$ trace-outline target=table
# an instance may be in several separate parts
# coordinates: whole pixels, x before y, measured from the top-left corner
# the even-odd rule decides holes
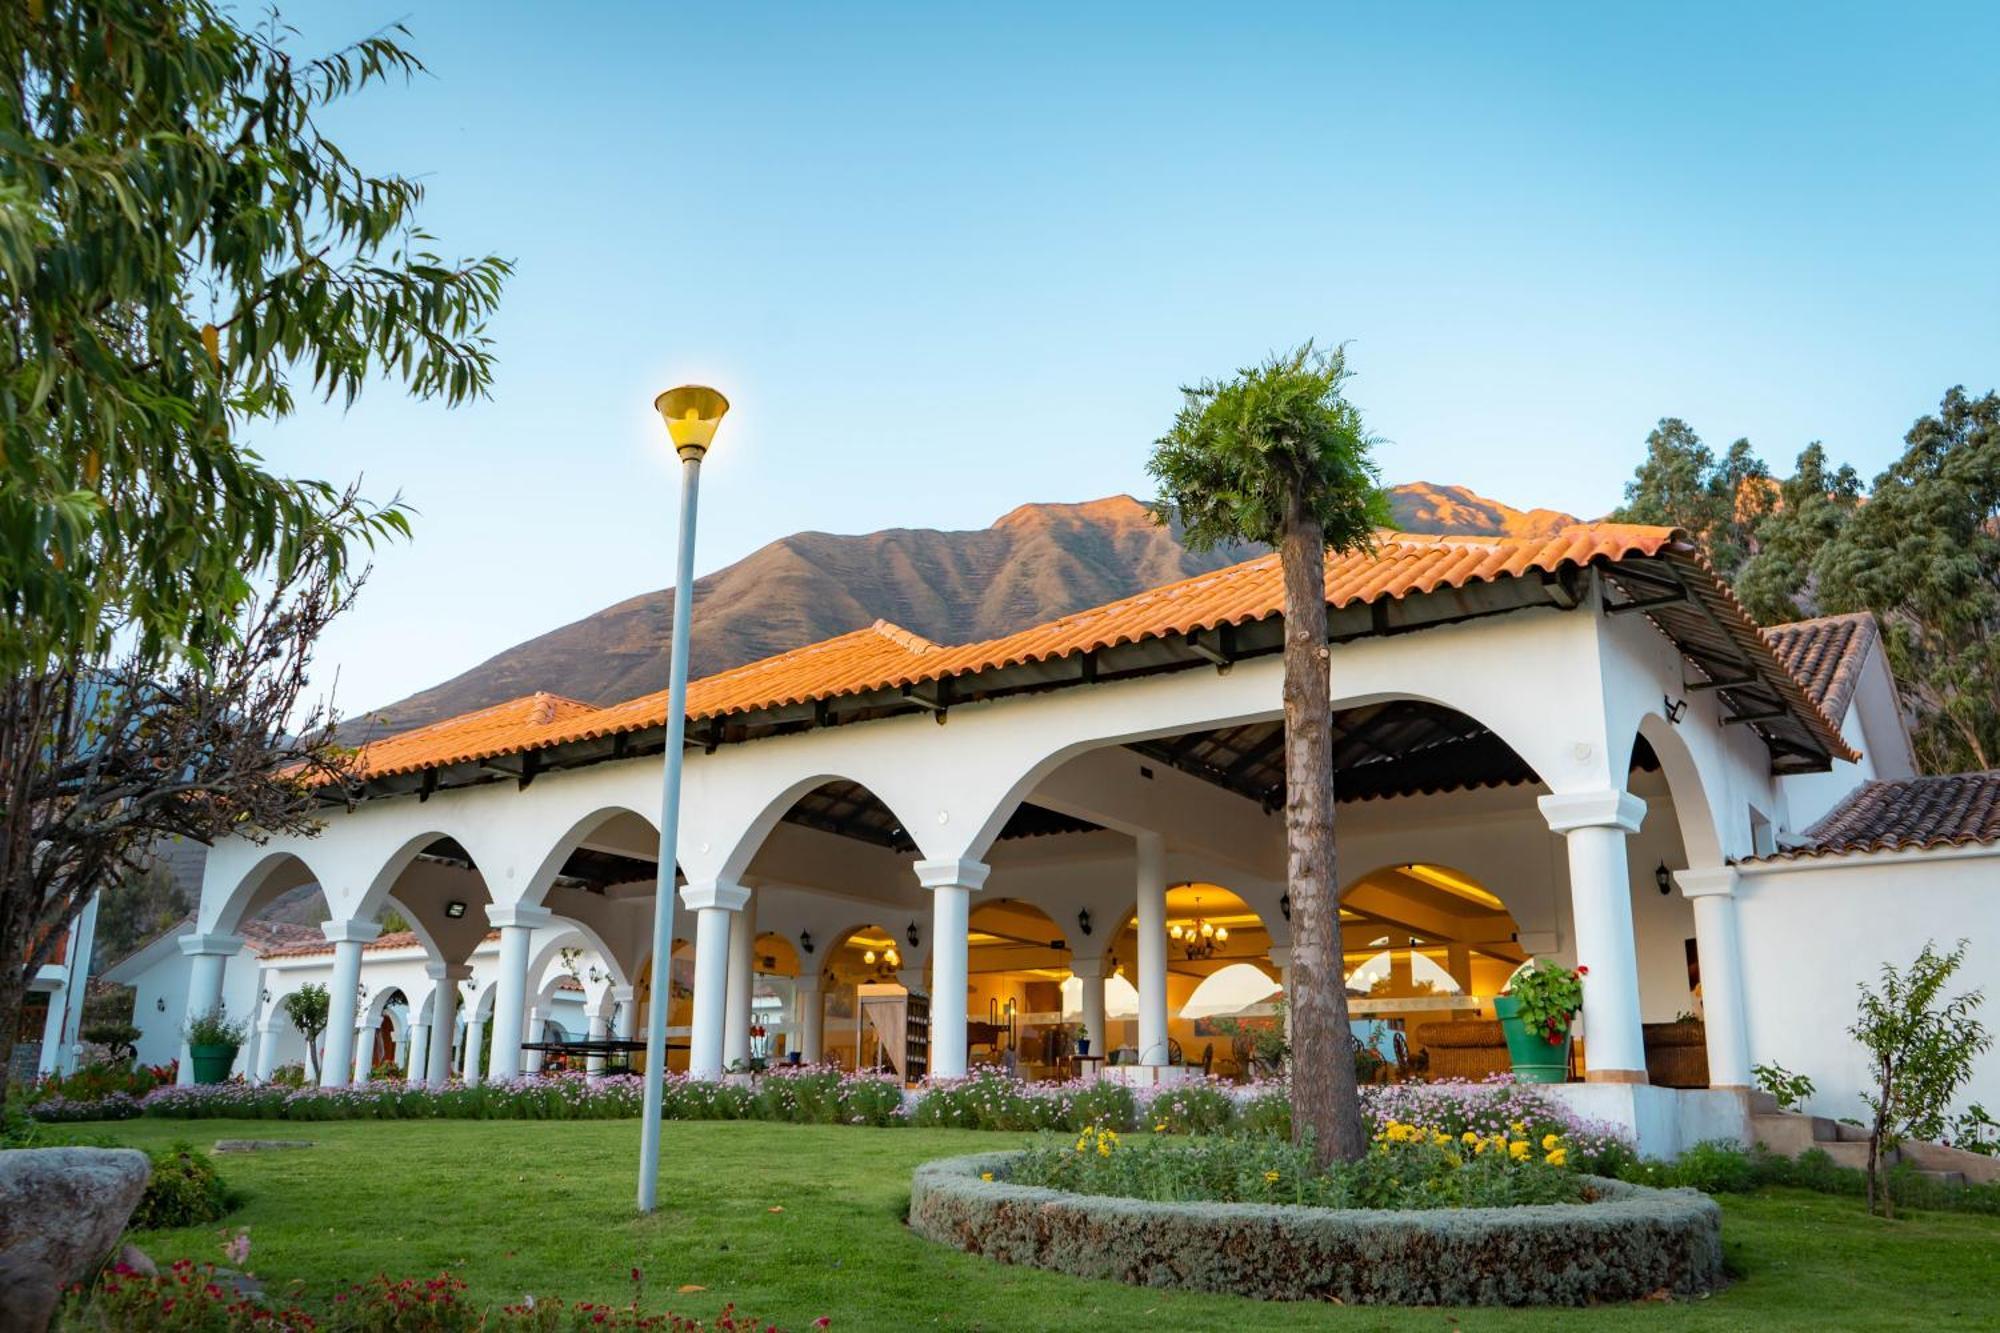
[[[1073,1054],[1065,1057],[1065,1063],[1070,1067],[1073,1077],[1080,1080],[1094,1079],[1101,1073],[1107,1057],[1097,1054]]]
[[[520,1049],[587,1059],[594,1057],[602,1058],[604,1063],[601,1073],[631,1073],[631,1055],[645,1051],[647,1042],[627,1039],[603,1038],[554,1042],[523,1042]],[[668,1041],[666,1051],[687,1050],[687,1043]]]

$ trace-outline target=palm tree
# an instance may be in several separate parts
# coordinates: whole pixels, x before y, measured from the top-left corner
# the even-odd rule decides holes
[[[1285,738],[1287,869],[1292,908],[1292,1097],[1295,1140],[1310,1142],[1319,1163],[1360,1158],[1366,1145],[1359,1107],[1338,920],[1325,566],[1327,548],[1342,553],[1372,549],[1375,530],[1387,522],[1387,510],[1359,410],[1341,394],[1348,373],[1342,349],[1323,354],[1309,343],[1227,380],[1184,389],[1185,403],[1168,434],[1157,442],[1148,469],[1160,486],[1162,523],[1178,514],[1188,545],[1199,550],[1230,542],[1259,542],[1278,549],[1283,579],[1283,695]]]

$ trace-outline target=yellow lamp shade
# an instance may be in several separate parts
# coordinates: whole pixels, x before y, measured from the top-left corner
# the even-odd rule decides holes
[[[665,391],[655,399],[654,405],[664,420],[677,451],[684,458],[700,458],[710,446],[720,422],[730,407],[724,394],[706,386],[686,385]]]
[[[1227,942],[1229,937],[1229,933],[1226,927],[1217,927],[1214,938],[1219,943]]]
[[[863,957],[865,963],[872,966],[877,962],[877,954],[871,949],[865,951]]]

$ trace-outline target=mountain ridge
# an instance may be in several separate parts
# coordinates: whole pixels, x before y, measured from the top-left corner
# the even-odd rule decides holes
[[[1156,522],[1153,508],[1126,494],[1088,501],[1019,505],[982,530],[895,528],[854,536],[807,530],[777,540],[696,581],[690,672],[697,678],[886,620],[931,641],[950,644],[990,638],[1250,558],[1265,549],[1241,544],[1200,553],[1187,548],[1177,527]],[[342,740],[356,744],[540,691],[600,706],[657,691],[666,679],[672,590],[639,594],[523,641],[430,688],[353,718],[342,726]],[[1518,510],[1461,487],[1415,482],[1388,489],[1392,515],[1402,530],[1466,535],[1545,536],[1579,520],[1551,509]]]

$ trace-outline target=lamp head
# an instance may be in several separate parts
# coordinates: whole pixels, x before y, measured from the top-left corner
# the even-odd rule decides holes
[[[730,407],[726,397],[712,388],[698,385],[685,385],[660,393],[653,404],[664,420],[677,452],[685,460],[699,460],[710,446],[719,423]]]

